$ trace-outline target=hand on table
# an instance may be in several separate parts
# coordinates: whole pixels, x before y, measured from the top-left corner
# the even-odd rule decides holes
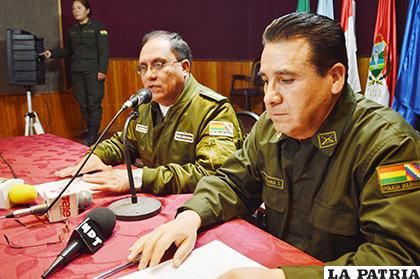
[[[280,269],[266,269],[254,267],[244,267],[240,268],[235,268],[224,274],[217,279],[251,279],[255,278],[264,279],[284,279],[286,278],[284,272]]]
[[[182,212],[173,220],[156,228],[156,229],[138,239],[130,248],[130,252],[128,258],[129,261],[133,261],[138,254],[142,254],[138,267],[140,270],[145,268],[148,266],[153,267],[159,264],[164,253],[171,245],[173,243],[178,247],[173,258],[173,263],[174,267],[178,267],[183,262],[193,249],[197,238],[197,231],[201,224],[200,216],[195,211],[187,210]]]
[[[91,156],[79,174],[83,174],[88,172],[97,171],[102,171],[111,170],[112,166],[108,165],[105,165],[97,155],[93,154]],[[55,172],[55,175],[62,177],[73,176],[82,164],[84,160],[83,158],[78,164],[63,169]]]
[[[90,187],[91,190],[96,190],[109,192],[124,193],[128,193],[130,188],[129,187],[129,182],[127,172],[126,170],[118,169],[114,169],[91,174],[87,174],[83,175],[83,181],[90,183],[97,184],[97,186]]]

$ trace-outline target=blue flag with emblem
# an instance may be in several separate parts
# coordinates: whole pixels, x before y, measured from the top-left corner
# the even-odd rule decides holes
[[[412,0],[409,7],[400,58],[400,63],[397,80],[395,95],[393,105],[393,109],[399,112],[415,129],[420,130],[420,72],[419,68],[420,62],[420,0]]]

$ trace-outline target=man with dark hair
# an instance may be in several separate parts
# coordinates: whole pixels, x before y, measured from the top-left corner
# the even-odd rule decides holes
[[[135,186],[145,192],[160,194],[184,193],[193,192],[198,182],[203,176],[212,174],[242,143],[244,135],[240,127],[234,111],[227,98],[218,94],[197,82],[190,72],[192,61],[191,49],[179,34],[166,31],[155,31],[145,35],[139,57],[138,71],[144,86],[152,91],[152,102],[139,107],[139,117],[136,123],[132,122],[128,130],[128,138],[131,144],[131,152],[144,163],[144,167],[134,171]],[[83,169],[83,173],[98,170],[104,171],[84,176],[84,180],[99,185],[91,189],[116,192],[128,192],[129,188],[127,173],[123,170],[111,170],[111,165],[123,163],[123,144],[122,133],[118,132],[111,139],[103,141],[98,147]],[[74,173],[81,163],[57,172],[58,176],[67,176]]]
[[[418,213],[420,209],[420,139],[415,130],[397,113],[354,93],[346,83],[347,61],[344,34],[339,24],[323,16],[306,13],[292,13],[273,21],[264,31],[260,74],[265,83],[265,103],[267,110],[261,117],[246,140],[242,149],[235,152],[214,175],[201,179],[192,198],[181,207],[176,218],[137,240],[130,249],[129,260],[133,259],[137,254],[142,253],[139,269],[158,264],[165,250],[174,242],[178,247],[172,263],[177,267],[194,247],[198,229],[252,212],[264,201],[266,209],[266,230],[329,265],[420,265],[420,246]],[[323,267],[283,266],[279,269],[239,268],[231,271],[220,278],[323,278]]]

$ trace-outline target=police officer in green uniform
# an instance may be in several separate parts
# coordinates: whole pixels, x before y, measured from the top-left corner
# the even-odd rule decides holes
[[[109,46],[108,33],[103,24],[95,20],[89,18],[91,12],[88,0],[74,0],[72,6],[72,10],[77,23],[70,27],[68,31],[65,46],[66,47],[52,50],[48,50],[43,53],[47,58],[62,58],[67,56],[71,56],[71,65],[72,81],[76,98],[80,106],[83,118],[88,128],[88,132],[85,141],[87,145],[93,144],[97,140],[102,114],[102,100],[104,96],[104,83],[107,69],[109,54]]]
[[[420,209],[420,139],[415,130],[397,113],[353,92],[347,84],[347,59],[344,34],[339,24],[323,16],[306,13],[293,13],[274,20],[266,29],[263,36],[264,49],[262,54],[260,74],[264,82],[266,112],[262,115],[245,142],[243,148],[235,152],[213,176],[205,177],[199,182],[192,198],[181,207],[175,219],[137,240],[131,248],[129,260],[141,253],[140,270],[148,265],[155,266],[173,241],[179,247],[172,262],[177,267],[193,249],[199,228],[234,218],[243,214],[252,214],[264,201],[266,209],[266,228],[269,232],[330,265],[420,265],[419,215]],[[239,268],[225,274],[220,278],[323,278],[323,267],[282,266],[277,269]]]
[[[184,193],[193,192],[198,182],[203,176],[212,174],[234,151],[242,145],[244,135],[240,127],[234,110],[227,98],[198,83],[190,72],[192,57],[190,47],[178,34],[165,31],[156,31],[145,35],[139,58],[138,72],[142,79],[144,86],[152,91],[152,103],[139,106],[139,118],[129,126],[128,137],[132,147],[132,153],[143,162],[144,167],[134,172],[135,186],[146,192],[157,194]],[[95,170],[108,170],[84,176],[84,181],[100,184],[92,189],[105,191],[128,192],[128,182],[126,170],[110,170],[110,165],[123,164],[123,144],[122,133],[118,132],[110,139],[103,141],[98,147],[84,168],[84,172]],[[74,172],[80,164],[75,167],[70,167],[56,173],[61,176],[66,176]]]

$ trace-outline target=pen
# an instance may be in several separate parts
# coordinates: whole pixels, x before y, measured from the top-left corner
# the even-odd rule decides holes
[[[140,260],[141,256],[141,254],[139,254],[134,260],[134,261],[119,265],[113,268],[94,277],[94,279],[102,279],[107,278],[112,275],[119,272],[120,271],[125,269],[134,265]]]

